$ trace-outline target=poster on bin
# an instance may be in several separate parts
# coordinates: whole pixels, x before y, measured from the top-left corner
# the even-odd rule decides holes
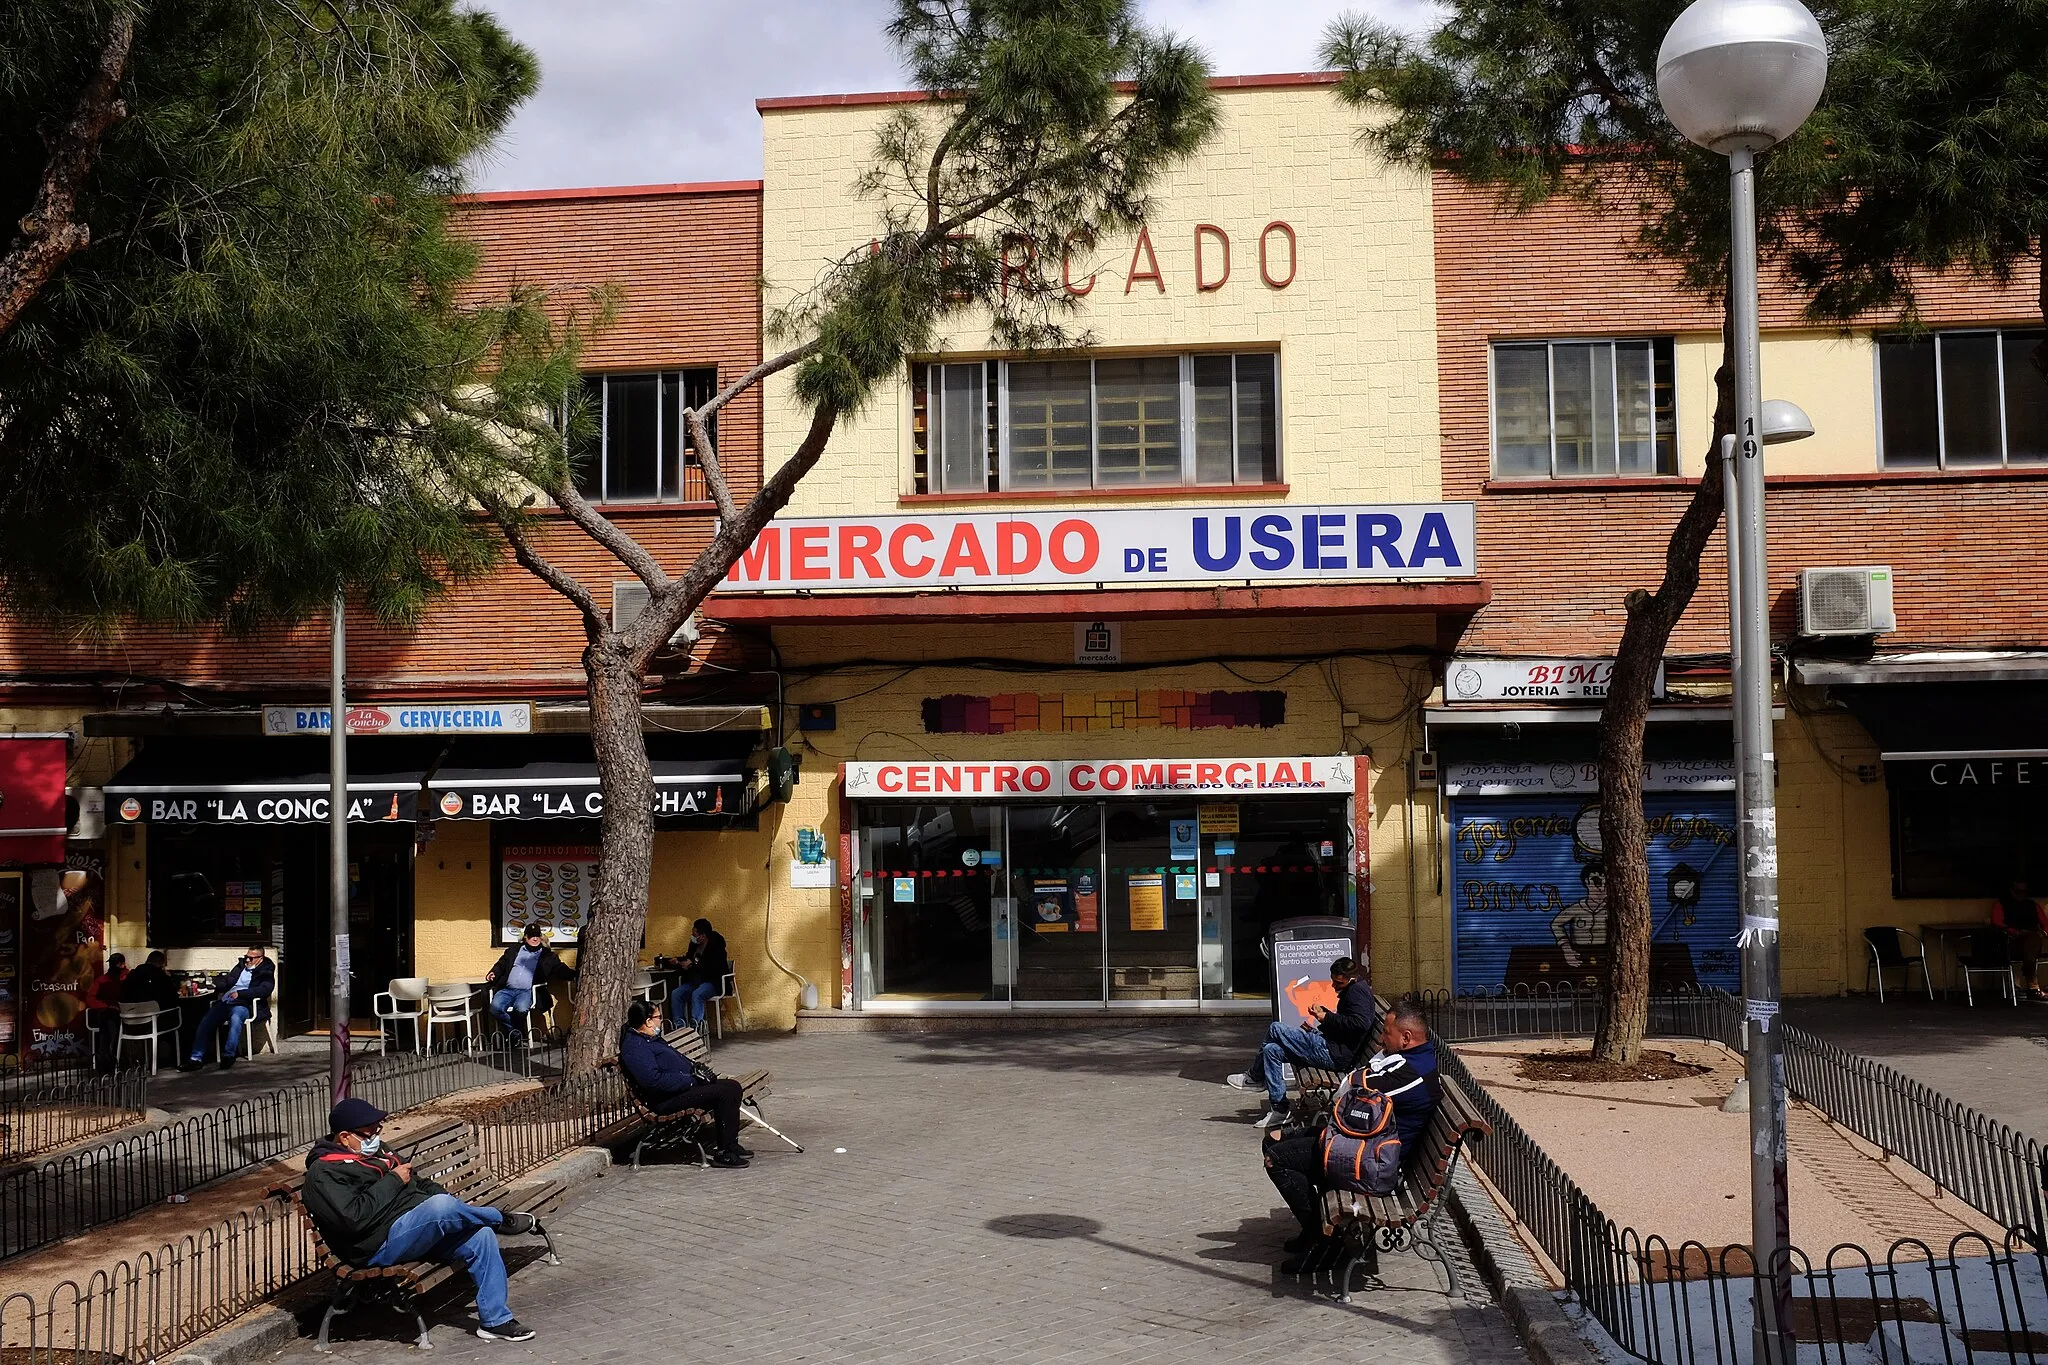
[[[1338,997],[1330,977],[1330,964],[1338,958],[1351,955],[1354,946],[1349,938],[1324,939],[1279,939],[1272,944],[1278,1018],[1283,1026],[1294,1027],[1313,1022],[1309,1009],[1312,1004],[1335,1010]]]

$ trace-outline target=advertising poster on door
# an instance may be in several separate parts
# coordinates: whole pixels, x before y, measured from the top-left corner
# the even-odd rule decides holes
[[[1030,894],[1026,903],[1029,913],[1028,921],[1033,931],[1041,934],[1064,933],[1072,931],[1078,922],[1074,893],[1067,878],[1033,878],[1029,885]]]
[[[1164,875],[1157,873],[1130,875],[1128,882],[1129,929],[1133,932],[1161,931],[1165,929]]]
[[[102,967],[104,936],[104,858],[95,851],[68,852],[64,868],[33,869],[26,875],[27,903],[22,932],[28,1052],[38,1061],[87,1056],[89,1049],[84,1017],[84,996]]]
[[[1561,792],[1541,796],[1453,798],[1451,809],[1453,829],[1454,988],[1461,993],[1528,992],[1567,984],[1582,989],[1599,985],[1608,966],[1611,923],[1597,801],[1587,795]],[[1644,794],[1652,900],[1652,989],[1740,988],[1740,963],[1736,947],[1738,872],[1733,797],[1721,793],[1653,792]]]
[[[582,845],[522,846],[505,846],[500,856],[501,943],[517,942],[526,923],[539,923],[552,944],[575,944],[592,905],[600,849]]]
[[[18,1054],[22,1039],[21,942],[23,886],[21,873],[0,871],[0,1058]]]

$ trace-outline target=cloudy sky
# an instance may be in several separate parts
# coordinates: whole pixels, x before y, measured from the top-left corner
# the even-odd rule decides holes
[[[543,89],[519,114],[495,156],[474,170],[477,189],[508,189],[746,179],[760,175],[759,125],[753,102],[758,97],[901,88],[903,75],[882,35],[889,0],[477,0],[540,56]],[[1413,28],[1426,21],[1430,0],[1139,0],[1150,21],[1198,41],[1220,74],[1247,74],[1313,69],[1320,34],[1331,17],[1358,9]]]

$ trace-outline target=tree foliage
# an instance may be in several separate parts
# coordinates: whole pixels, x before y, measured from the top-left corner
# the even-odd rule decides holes
[[[38,202],[114,25],[134,25],[118,100],[76,189],[76,224],[84,237],[0,336],[0,601],[9,611],[254,625],[303,615],[341,589],[389,618],[409,618],[450,579],[476,574],[492,563],[497,539],[471,517],[459,493],[464,472],[496,458],[492,413],[524,409],[562,391],[574,364],[532,297],[476,309],[457,302],[476,252],[449,231],[450,193],[537,82],[535,62],[487,17],[443,0],[23,0],[0,9],[0,200],[12,221]]]

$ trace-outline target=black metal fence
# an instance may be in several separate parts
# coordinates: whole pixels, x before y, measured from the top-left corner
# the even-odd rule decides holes
[[[330,1093],[325,1080],[304,1082],[173,1122],[142,1134],[86,1148],[0,1175],[0,1260],[130,1215],[140,1209],[304,1147],[325,1132]],[[533,1076],[536,1064],[531,1054],[515,1049],[496,1053],[398,1054],[357,1059],[352,1070],[354,1093],[389,1112],[401,1112],[457,1090]]]
[[[79,1069],[41,1069],[0,1071],[0,1160],[18,1160],[143,1120],[147,1112],[147,1072],[137,1067],[102,1075]]]
[[[303,1222],[289,1205],[269,1199],[189,1237],[45,1290],[0,1295],[0,1358],[8,1365],[95,1365],[153,1361],[211,1332],[318,1271],[317,1255]],[[632,1109],[615,1075],[597,1073],[557,1080],[539,1092],[514,1096],[472,1118],[472,1138],[497,1180],[510,1180],[621,1122]],[[389,1110],[400,1106],[372,1100]]]
[[[2048,1360],[2048,1264],[2042,1252],[2043,1164],[2039,1145],[1874,1061],[1782,1025],[1790,1090],[1843,1126],[1915,1166],[1951,1193],[2010,1229],[2001,1240],[1965,1233],[1941,1248],[1907,1239],[1878,1255],[1845,1243],[1817,1259],[1797,1249],[1760,1275],[1746,1246],[1716,1248],[1639,1233],[1610,1220],[1472,1075],[1452,1049],[1440,1053],[1443,1069],[1467,1091],[1495,1131],[1472,1158],[1590,1314],[1621,1347],[1654,1365],[1719,1365],[1753,1360],[1753,1303],[1777,1281],[1790,1281],[1794,1337],[1825,1362]],[[1567,988],[1469,997],[1434,996],[1425,1002],[1442,1042],[1589,1034],[1598,1024],[1600,1001]],[[1651,1034],[1740,1043],[1740,1003],[1723,991],[1658,997],[1652,1003]]]

